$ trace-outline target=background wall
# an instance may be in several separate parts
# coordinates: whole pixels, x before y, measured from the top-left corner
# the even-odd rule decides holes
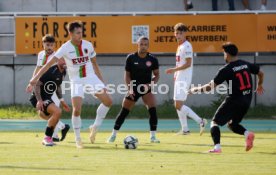
[[[25,88],[32,74],[35,67],[36,56],[20,56],[15,58],[16,62],[15,66],[0,66],[1,83],[0,84],[0,105],[16,103],[19,104],[25,104],[29,103],[28,100],[30,94],[25,93]],[[261,65],[261,69],[265,72],[265,79],[264,86],[266,91],[263,96],[257,96],[256,100],[256,104],[271,105],[276,105],[276,77],[275,79],[276,71],[276,60],[271,56],[259,56],[257,59],[257,63]],[[193,84],[195,85],[208,83],[213,78],[220,67],[224,64],[222,56],[199,56],[194,58]],[[97,59],[104,77],[106,83],[118,85],[119,84],[124,83],[123,77],[124,71],[124,66],[125,56],[108,57],[99,55]],[[166,94],[160,94],[156,96],[158,104],[160,104],[172,100],[173,94],[173,76],[165,74],[165,69],[175,65],[175,58],[172,56],[159,56],[161,79],[160,77],[159,84],[168,84],[170,91]],[[212,104],[212,101],[217,99],[217,95],[209,95],[206,94],[202,95],[197,95],[189,96],[187,103],[190,105],[199,106],[207,106]],[[124,96],[125,95],[116,93],[112,95],[114,104],[120,104]],[[96,104],[99,102],[90,95],[86,95],[85,103],[92,104]],[[254,62],[254,56],[241,56],[239,57],[251,62]],[[70,90],[66,91],[64,96],[67,101],[70,102]],[[274,62],[273,64],[266,64],[266,62]],[[68,80],[68,75],[65,79]],[[252,101],[253,105],[255,100]],[[65,87],[68,87],[67,83]]]

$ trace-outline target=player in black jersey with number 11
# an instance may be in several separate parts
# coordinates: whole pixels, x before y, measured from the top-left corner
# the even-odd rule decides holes
[[[153,83],[157,83],[159,76],[159,67],[158,60],[152,55],[148,51],[149,45],[149,41],[147,37],[140,37],[137,42],[138,46],[138,52],[128,55],[127,58],[125,68],[125,82],[129,89],[127,96],[123,100],[122,108],[116,119],[113,131],[110,137],[106,142],[114,142],[116,138],[116,134],[122,125],[125,119],[139,98],[142,97],[142,99],[147,108],[150,115],[149,124],[150,122],[150,139],[152,143],[158,143],[160,142],[155,135],[157,127],[157,123],[156,104],[154,95],[152,94],[150,85],[153,81]]]
[[[216,112],[212,120],[211,125],[211,133],[213,141],[215,146],[214,149],[210,150],[209,153],[221,153],[220,140],[220,131],[219,126],[223,126],[227,123],[230,130],[237,134],[244,135],[246,142],[246,151],[249,151],[253,146],[254,137],[254,133],[247,130],[243,127],[240,123],[247,112],[250,106],[252,98],[252,79],[251,74],[254,74],[258,76],[258,82],[256,92],[259,94],[263,94],[264,91],[263,86],[263,80],[264,74],[257,65],[241,60],[237,58],[238,48],[232,43],[229,42],[222,45],[224,52],[224,58],[227,64],[220,69],[214,79],[209,83],[203,86],[190,89],[189,93],[192,94],[198,92],[209,91],[213,88],[222,83],[226,81],[228,85],[228,95],[223,102],[219,107]]]

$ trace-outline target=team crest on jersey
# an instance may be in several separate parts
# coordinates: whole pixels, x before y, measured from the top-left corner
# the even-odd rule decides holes
[[[85,55],[86,54],[88,53],[88,49],[85,48],[84,51]]]
[[[149,68],[152,64],[151,61],[147,61],[146,64]]]

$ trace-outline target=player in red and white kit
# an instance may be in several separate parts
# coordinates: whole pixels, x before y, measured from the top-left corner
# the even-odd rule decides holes
[[[202,134],[207,123],[207,120],[199,117],[193,110],[184,104],[187,98],[189,88],[191,84],[192,79],[193,65],[193,50],[192,46],[189,41],[188,42],[185,38],[186,25],[179,23],[174,26],[174,33],[177,41],[179,45],[178,46],[176,54],[176,66],[172,68],[167,69],[166,72],[168,74],[174,74],[174,81],[175,79],[174,88],[174,95],[175,107],[177,110],[178,117],[182,127],[182,130],[178,133],[181,134],[186,135],[190,133],[187,122],[187,116],[191,118],[195,121],[200,125],[200,135]]]
[[[76,144],[77,148],[83,148],[83,146],[80,135],[81,123],[81,116],[80,118],[82,104],[82,100],[85,92],[92,94],[96,97],[102,102],[99,106],[97,110],[96,118],[94,124],[90,126],[90,139],[91,143],[94,143],[96,134],[98,129],[112,104],[112,99],[107,93],[100,70],[96,61],[96,53],[91,43],[87,41],[82,39],[83,30],[82,27],[82,23],[79,21],[74,21],[68,24],[68,30],[71,39],[62,45],[59,49],[55,54],[51,61],[44,66],[38,73],[38,74],[29,81],[33,85],[36,83],[38,78],[53,64],[59,59],[63,57],[65,60],[67,66],[67,70],[71,84],[71,94],[73,110],[72,115],[72,123],[75,135]]]

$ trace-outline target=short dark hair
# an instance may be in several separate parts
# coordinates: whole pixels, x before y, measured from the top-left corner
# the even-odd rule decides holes
[[[54,43],[55,41],[55,39],[53,35],[51,34],[47,34],[42,38],[42,42],[45,43],[45,42]]]
[[[141,41],[142,40],[149,41],[148,37],[144,36],[142,36],[138,38],[137,43]]]
[[[74,33],[74,29],[77,28],[82,28],[83,26],[82,22],[78,20],[70,22],[67,26],[67,30],[72,33],[73,31]]]
[[[177,23],[174,27],[174,31],[179,31],[186,32],[187,31],[187,27],[182,23]]]
[[[237,56],[238,52],[238,49],[236,45],[230,42],[226,42],[228,43],[224,43],[222,46],[222,47],[224,51],[225,52],[231,55],[232,56]]]

